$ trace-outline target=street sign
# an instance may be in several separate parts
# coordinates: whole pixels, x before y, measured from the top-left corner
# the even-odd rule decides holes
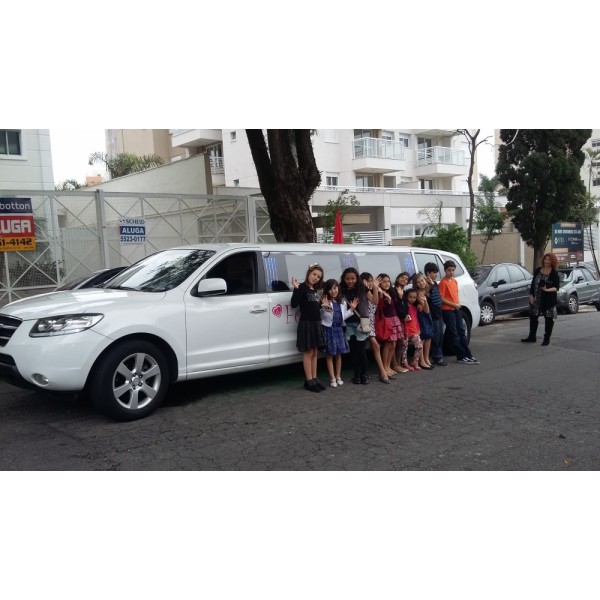
[[[552,252],[556,254],[559,262],[582,261],[584,257],[584,234],[582,223],[561,222],[552,224],[552,237],[551,242]]]
[[[35,225],[33,215],[31,198],[0,197],[0,252],[13,251],[32,251],[36,249]]]

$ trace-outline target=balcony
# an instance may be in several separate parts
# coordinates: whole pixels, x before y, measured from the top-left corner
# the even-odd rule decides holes
[[[222,141],[222,129],[208,129],[204,130],[200,129],[173,129],[170,130],[172,142],[172,147],[179,147],[196,148],[216,143]]]
[[[439,146],[417,149],[417,154],[416,177],[446,177],[466,174],[465,169],[467,163],[464,151],[447,147]]]
[[[352,170],[367,173],[385,173],[396,172],[404,169],[403,161],[404,159],[404,143],[377,138],[360,138],[353,140],[353,153]]]
[[[214,176],[214,174],[224,174],[224,162],[223,157],[211,156],[209,158],[211,172]]]

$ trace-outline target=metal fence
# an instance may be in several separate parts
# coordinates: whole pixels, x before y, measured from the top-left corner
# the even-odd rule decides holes
[[[4,197],[31,198],[36,232],[36,251],[0,252],[0,306],[18,299],[53,290],[63,283],[88,274],[98,269],[130,264],[158,250],[180,245],[223,242],[274,242],[275,238],[270,228],[268,213],[264,199],[256,196],[221,196],[178,194],[139,194],[93,191],[54,192],[20,191],[1,191]],[[144,224],[144,235],[126,236],[120,228],[125,219]]]

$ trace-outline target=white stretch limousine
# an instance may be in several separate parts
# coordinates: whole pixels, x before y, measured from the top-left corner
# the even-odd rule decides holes
[[[479,324],[480,309],[475,284],[457,256],[443,251],[395,246],[364,246],[308,244],[217,244],[174,248],[152,254],[123,271],[102,288],[54,292],[13,302],[0,309],[0,373],[13,384],[40,390],[88,393],[96,408],[120,421],[145,417],[161,404],[170,383],[296,362],[303,358],[296,348],[297,314],[290,306],[292,276],[303,282],[309,264],[317,262],[324,268],[325,279],[338,279],[347,266],[376,275],[384,271],[393,279],[401,272],[420,272],[428,261],[437,264],[443,276],[443,262],[454,259],[463,315],[468,331]]]

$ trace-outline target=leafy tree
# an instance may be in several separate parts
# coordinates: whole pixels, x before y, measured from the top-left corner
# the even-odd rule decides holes
[[[598,266],[598,262],[593,242],[593,233],[592,226],[598,224],[598,219],[597,210],[595,204],[596,198],[589,191],[578,198],[578,203],[571,205],[571,211],[567,217],[567,220],[572,222],[581,223],[584,229],[587,229],[590,243],[590,248],[597,273],[600,272]]]
[[[485,255],[489,241],[500,234],[506,217],[505,213],[501,212],[501,205],[496,201],[495,192],[499,184],[497,177],[490,178],[484,175],[480,175],[480,180],[479,191],[483,193],[476,199],[475,226],[478,231],[482,232],[483,236],[482,242],[484,246],[481,263],[485,263]]]
[[[125,152],[117,154],[113,156],[109,156],[102,152],[94,152],[89,157],[88,164],[93,165],[99,163],[104,164],[112,179],[139,172],[164,164],[164,160],[159,155],[153,154],[140,156]]]
[[[328,201],[326,207],[318,214],[325,217],[325,222],[323,226],[324,233],[326,237],[331,237],[334,232],[336,213],[338,209],[342,218],[349,212],[350,207],[360,206],[360,203],[355,194],[350,194],[348,189],[339,192],[337,199]],[[343,236],[345,243],[352,243],[358,239],[358,235],[351,233]]]
[[[321,181],[321,176],[316,164],[311,138],[311,130],[305,129],[287,130],[267,129],[266,138],[261,129],[247,129],[246,133],[257,173],[261,191],[265,199],[270,219],[271,228],[278,242],[315,242],[315,231],[308,203],[314,191]]]
[[[81,184],[74,179],[67,179],[54,186],[56,191],[71,191],[84,188],[87,186],[85,184]]]
[[[598,171],[597,162],[600,158],[600,148],[585,148],[585,158],[588,170],[588,191],[591,191],[593,175],[597,174]]]
[[[457,254],[468,269],[473,268],[477,263],[477,257],[471,249],[465,229],[455,224],[446,225],[442,221],[442,212],[443,204],[440,200],[435,208],[426,208],[419,211],[419,217],[429,220],[429,224],[425,227],[420,237],[414,238],[411,245],[417,247],[445,250],[452,253]]]
[[[460,135],[467,140],[470,158],[469,169],[467,177],[467,182],[470,200],[467,233],[469,244],[471,243],[475,209],[476,203],[473,181],[473,176],[474,172],[477,148],[482,144],[489,143],[490,136],[478,139],[481,129],[470,130],[468,129],[457,129],[454,135]]]
[[[551,234],[552,223],[566,220],[572,207],[586,191],[580,173],[585,157],[582,147],[591,135],[591,129],[573,129],[502,129],[499,136],[504,144],[500,145],[496,173],[501,184],[508,188],[506,207],[523,240],[534,250],[534,266],[539,264]]]

